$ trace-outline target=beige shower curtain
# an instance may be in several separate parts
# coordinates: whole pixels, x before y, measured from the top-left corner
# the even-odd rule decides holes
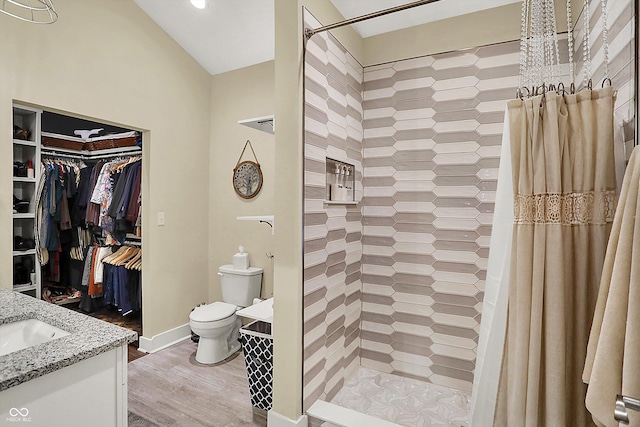
[[[514,194],[514,222],[509,291],[507,331],[494,424],[499,427],[536,426],[588,426],[593,424],[585,406],[586,387],[581,380],[590,328],[597,296],[607,242],[615,210],[616,190],[613,149],[613,115],[614,93],[611,87],[591,91],[587,90],[571,95],[560,96],[553,92],[522,101],[509,101]]]

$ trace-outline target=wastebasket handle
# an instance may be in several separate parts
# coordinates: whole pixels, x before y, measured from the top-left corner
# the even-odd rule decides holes
[[[268,362],[263,358],[251,355],[251,360],[255,365],[259,367]]]

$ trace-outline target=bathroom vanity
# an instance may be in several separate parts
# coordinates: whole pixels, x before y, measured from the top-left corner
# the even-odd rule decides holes
[[[136,340],[136,332],[18,293],[0,288],[0,420],[9,424],[26,422],[34,426],[127,426],[127,344]]]

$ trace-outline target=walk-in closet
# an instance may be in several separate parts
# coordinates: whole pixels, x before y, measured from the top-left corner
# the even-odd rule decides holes
[[[142,134],[135,130],[26,106],[14,105],[14,237],[14,290],[132,329],[142,336],[142,193]]]

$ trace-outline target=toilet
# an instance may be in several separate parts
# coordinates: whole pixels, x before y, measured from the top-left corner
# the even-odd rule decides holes
[[[239,337],[239,330],[241,326],[241,319],[236,314],[237,310],[252,305],[254,298],[260,298],[263,268],[250,267],[246,269],[236,269],[231,265],[224,265],[219,268],[218,274],[221,278],[222,298],[224,302],[215,302],[197,307],[192,311],[189,317],[191,330],[200,337],[197,348],[196,361],[203,364],[211,364],[220,362],[239,350],[240,346]]]

